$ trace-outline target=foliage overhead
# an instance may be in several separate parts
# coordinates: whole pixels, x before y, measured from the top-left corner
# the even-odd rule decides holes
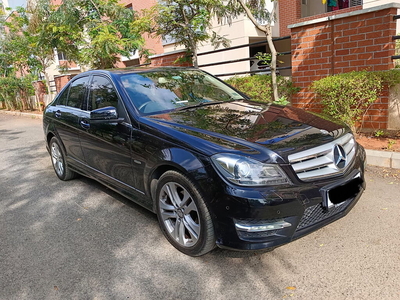
[[[1,46],[0,53],[1,67],[1,75],[5,76],[13,74],[17,72],[22,75],[26,74],[30,69],[30,73],[37,74],[43,71],[43,67],[37,59],[35,54],[46,56],[34,47],[37,41],[37,37],[30,31],[28,29],[29,20],[28,15],[23,8],[18,8],[11,17],[3,21],[3,26],[7,26],[8,30],[1,36],[0,42]]]
[[[135,25],[135,12],[131,9],[127,8],[120,4],[118,0],[69,0],[57,7],[52,7],[52,12],[49,16],[45,30],[49,35],[52,46],[65,53],[69,59],[79,64],[88,66],[92,68],[113,68],[122,56],[130,57],[136,50],[143,50],[144,40]]]
[[[213,18],[220,23],[225,19],[229,24],[231,21],[231,12],[227,6],[220,0],[163,0],[150,9],[143,12],[142,20],[146,20],[147,27],[143,29],[148,32],[155,34],[169,40],[175,41],[176,44],[184,46],[189,54],[193,54],[193,63],[196,68],[198,66],[197,59],[197,48],[199,44],[210,40],[215,48],[222,46],[227,47],[231,43],[227,39],[213,31]]]

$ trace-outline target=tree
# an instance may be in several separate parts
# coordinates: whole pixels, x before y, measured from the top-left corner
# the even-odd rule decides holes
[[[144,40],[135,26],[135,12],[118,3],[118,0],[69,0],[56,7],[53,12],[49,15],[48,21],[44,30],[50,35],[47,37],[53,47],[66,54],[69,60],[73,61],[81,65],[85,65],[94,68],[112,68],[119,61],[121,56],[130,57],[134,51],[140,50],[143,51]]]
[[[271,54],[271,61],[270,65],[272,81],[273,95],[273,101],[279,101],[278,89],[276,73],[277,52],[272,39],[272,24],[276,19],[276,12],[277,4],[278,0],[233,0],[229,0],[228,5],[230,7],[231,11],[237,14],[239,12],[244,12],[254,25],[254,26],[265,34]],[[267,1],[272,2],[272,7],[271,11],[267,11]],[[265,22],[264,26],[261,22]]]
[[[215,16],[219,22],[224,18],[231,20],[229,11],[222,1],[218,0],[164,0],[149,10],[143,12],[142,19],[147,20],[148,26],[145,31],[161,36],[165,39],[172,39],[176,44],[185,46],[187,52],[193,56],[193,65],[198,68],[197,50],[199,43],[210,40],[216,48],[222,45],[226,47],[229,45],[229,41],[212,30],[213,26],[212,21]]]
[[[2,41],[2,50],[6,55],[4,57],[8,64],[13,66],[14,69],[21,77],[29,73],[37,76],[43,73],[46,79],[46,85],[49,91],[49,76],[47,72],[48,67],[50,67],[54,60],[54,54],[53,49],[49,43],[43,39],[42,25],[46,19],[39,15],[41,22],[36,25],[31,22],[32,18],[38,13],[37,9],[28,6],[28,10],[18,6],[16,10],[5,24],[8,29]],[[44,1],[37,1],[40,3]]]

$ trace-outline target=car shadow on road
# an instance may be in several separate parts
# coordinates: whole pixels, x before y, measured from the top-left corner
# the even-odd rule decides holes
[[[180,253],[165,239],[159,227],[156,215],[95,181],[84,177],[66,182],[59,180],[53,171],[50,158],[41,140],[24,145],[22,140],[11,139],[0,151],[8,159],[0,164],[0,264],[2,271],[0,275],[0,298],[5,299],[161,299],[210,299],[246,298],[250,289],[254,296],[261,295],[265,298],[282,298],[280,279],[276,272],[276,268],[285,268],[293,274],[300,273],[286,258],[286,252],[279,249],[269,253],[255,252],[236,252],[218,249],[202,257],[193,258]],[[21,135],[12,131],[8,133],[10,137]]]

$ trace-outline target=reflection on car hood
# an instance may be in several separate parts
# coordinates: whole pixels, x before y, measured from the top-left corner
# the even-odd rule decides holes
[[[241,100],[232,102],[193,108],[164,114],[149,116],[149,119],[165,126],[172,127],[176,130],[190,135],[199,137],[205,140],[219,145],[223,147],[248,152],[260,152],[260,148],[272,150],[285,159],[291,153],[308,149],[331,141],[343,135],[349,130],[342,125],[328,120],[294,107],[262,104]]]

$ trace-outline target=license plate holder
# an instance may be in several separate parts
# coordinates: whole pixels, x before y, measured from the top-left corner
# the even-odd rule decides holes
[[[323,207],[328,210],[333,207],[337,207],[344,204],[348,200],[357,196],[360,192],[362,188],[364,182],[359,172],[355,175],[350,177],[350,179],[337,183],[332,184],[324,187],[321,190],[322,195],[323,199]]]

